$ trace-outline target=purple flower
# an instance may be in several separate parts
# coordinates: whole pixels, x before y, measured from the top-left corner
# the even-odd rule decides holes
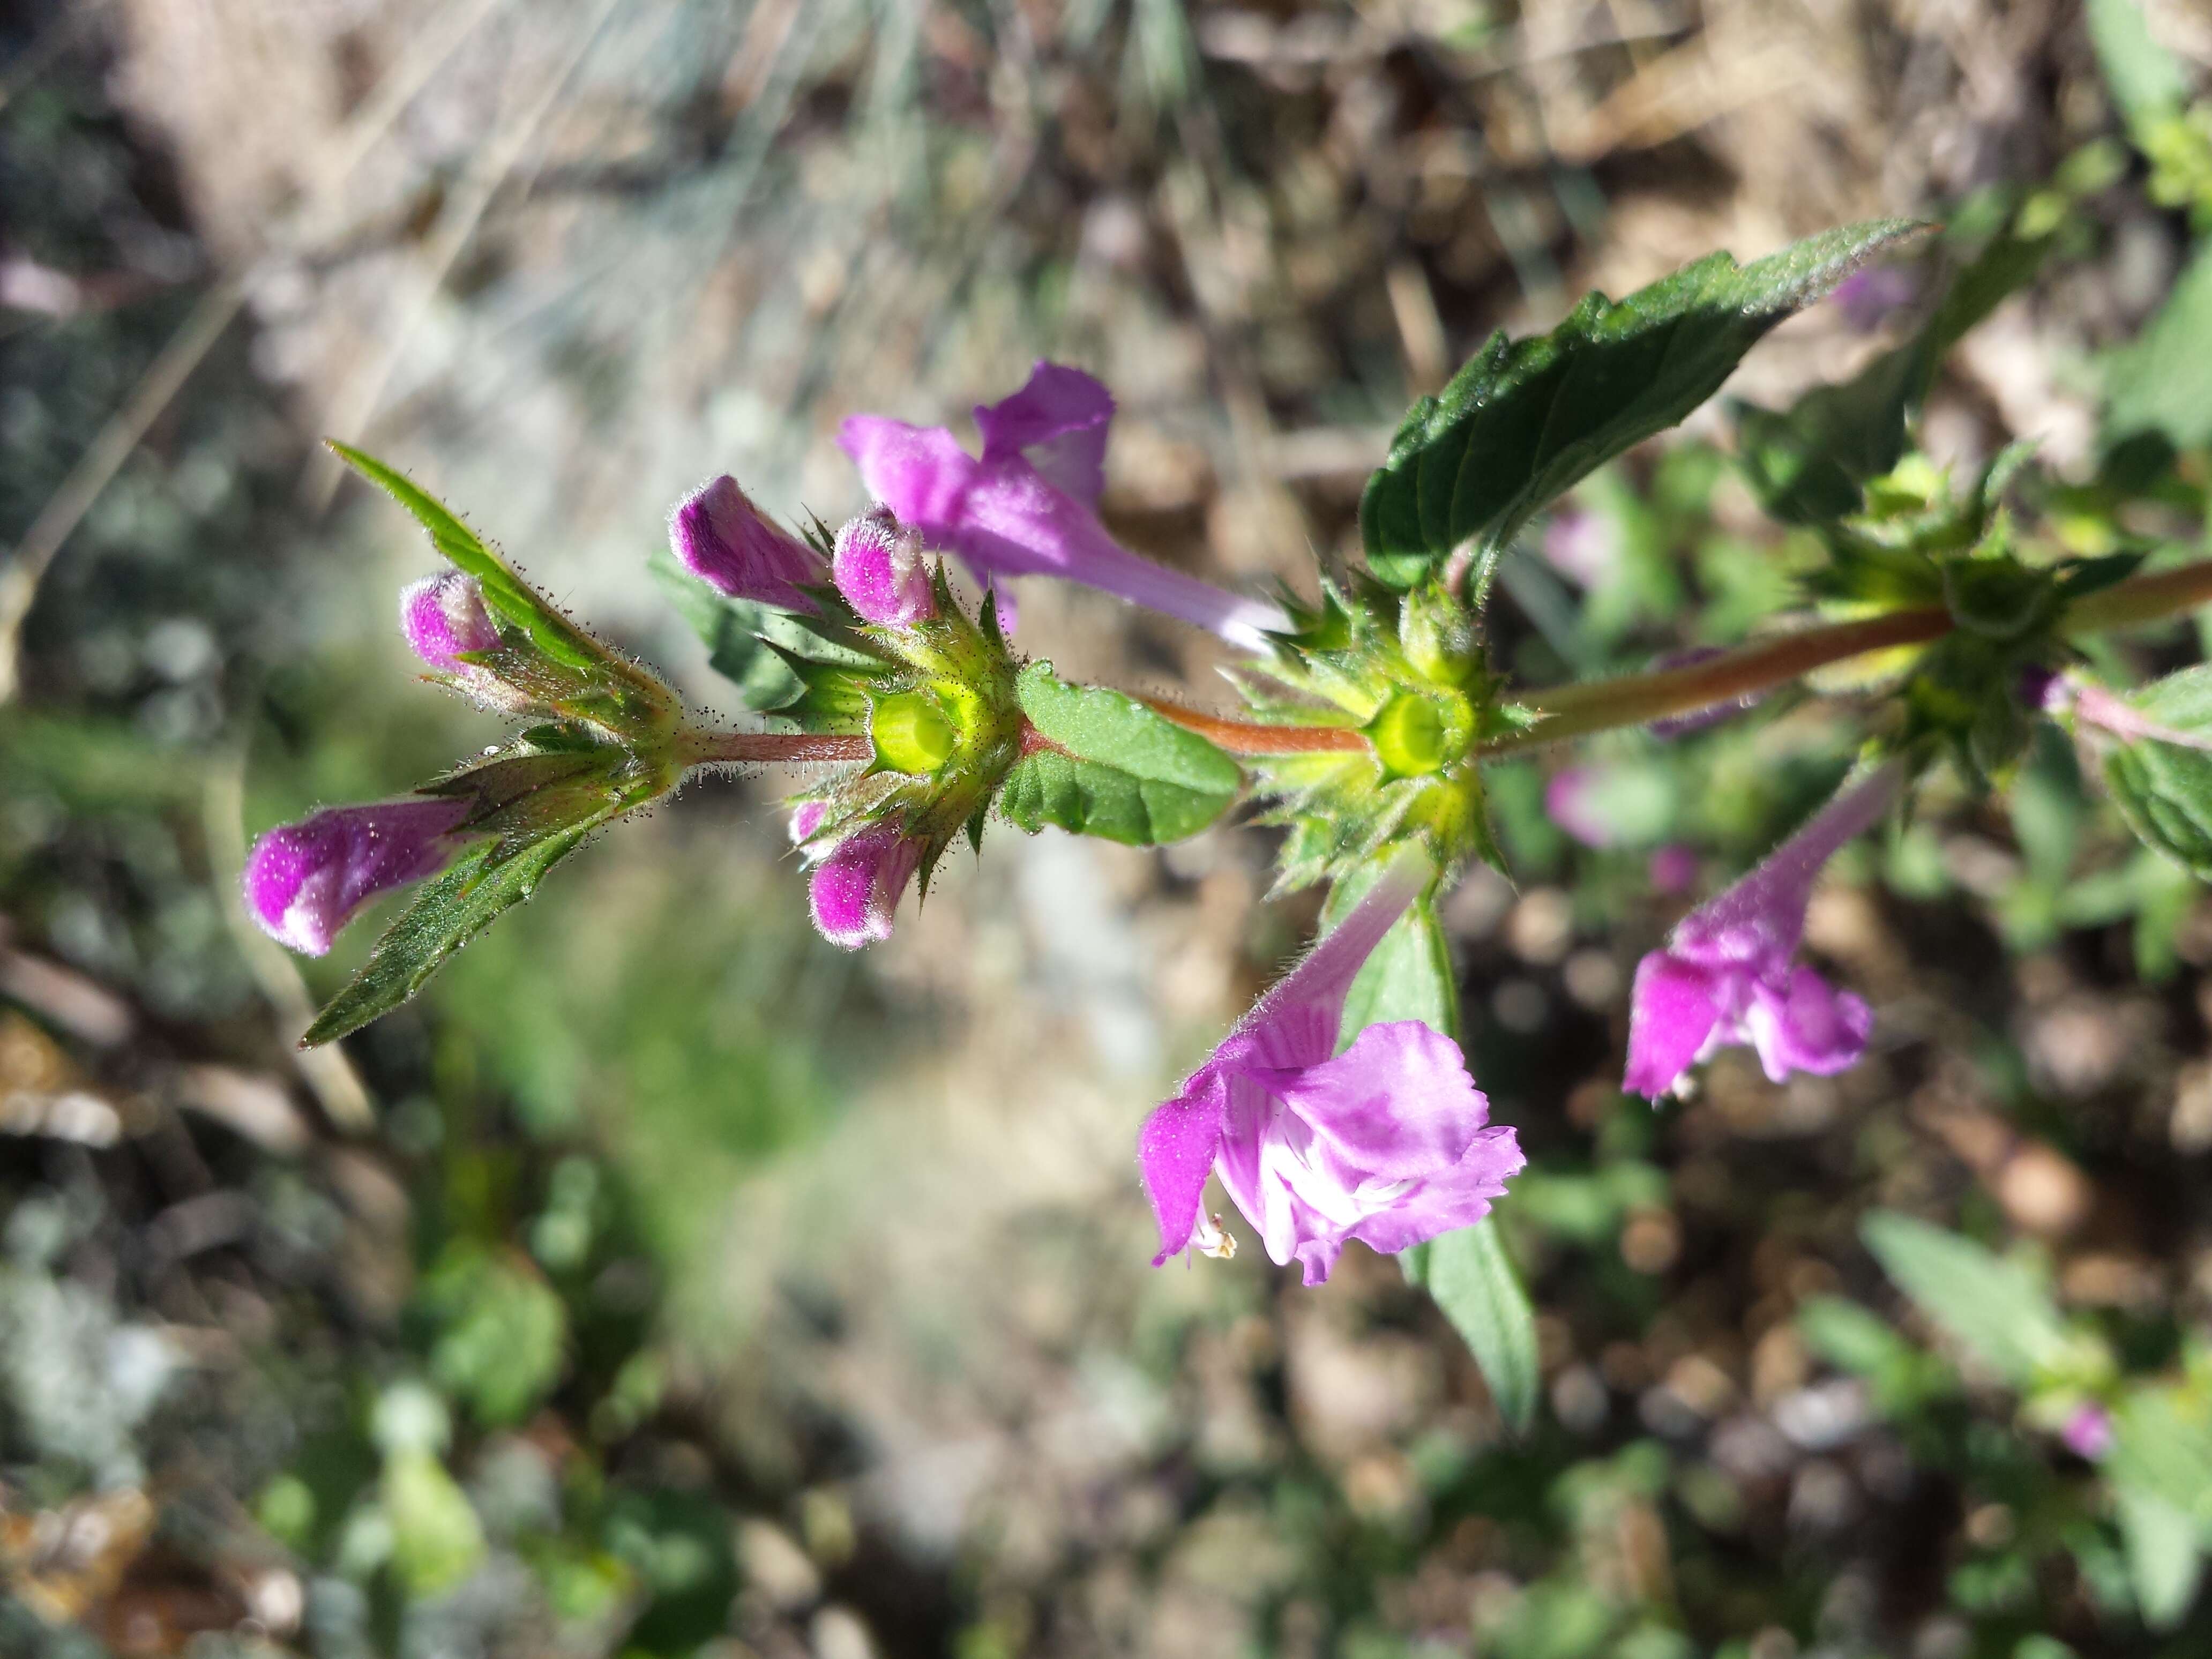
[[[924,562],[920,537],[902,525],[890,511],[878,507],[848,521],[836,534],[833,562],[834,580],[840,592],[864,620],[876,624],[902,629],[936,616],[930,572]]]
[[[814,836],[827,817],[830,805],[820,799],[799,800],[791,805],[788,829],[790,838],[794,846],[802,846]]]
[[[400,621],[408,645],[428,667],[448,676],[462,674],[474,665],[460,661],[462,654],[495,652],[502,643],[495,623],[483,604],[480,586],[473,578],[450,571],[410,584],[400,595]]]
[[[1159,1266],[1192,1243],[1206,1176],[1213,1171],[1279,1266],[1297,1259],[1309,1285],[1326,1280],[1348,1238],[1389,1255],[1477,1221],[1524,1163],[1512,1127],[1489,1125],[1486,1098],[1474,1085],[1455,1042],[1418,1020],[1369,1025],[1341,1055],[1335,1052],[1346,995],[1364,960],[1434,873],[1424,854],[1404,853],[1347,916],[1253,1008],[1176,1096],[1149,1115],[1139,1134],[1139,1164],[1160,1226]]]
[[[318,957],[328,951],[337,934],[368,900],[390,889],[429,876],[447,866],[463,843],[453,831],[471,809],[467,801],[416,796],[395,800],[330,809],[267,832],[256,842],[246,863],[241,884],[247,908],[258,923],[276,939],[295,950]]]
[[[979,580],[1040,573],[1083,583],[1194,623],[1242,645],[1258,646],[1267,631],[1288,630],[1291,623],[1277,606],[1236,595],[1138,556],[1115,543],[1096,516],[1113,399],[1099,382],[1079,370],[1041,361],[1021,391],[997,404],[978,406],[974,413],[984,444],[980,459],[968,453],[947,428],[917,428],[882,416],[855,416],[844,421],[839,439],[877,501],[934,544],[958,555]]]
[[[800,589],[823,582],[826,574],[820,555],[763,516],[730,476],[721,475],[697,489],[675,508],[670,518],[671,550],[684,568],[725,595],[795,611],[813,611],[817,606]]]
[[[2069,1417],[2061,1432],[2062,1442],[2076,1455],[2090,1462],[2100,1461],[2111,1453],[2116,1436],[2112,1414],[2103,1405],[2089,1401],[2078,1407]]]
[[[924,842],[905,836],[889,824],[875,824],[840,841],[813,867],[810,896],[813,922],[827,940],[843,948],[854,949],[890,939],[896,905],[918,867]]]
[[[1902,766],[1892,761],[1838,795],[1759,867],[1678,923],[1664,949],[1648,953],[1639,963],[1632,990],[1626,1090],[1655,1097],[1670,1091],[1690,1066],[1725,1044],[1748,1043],[1756,1048],[1769,1079],[1780,1083],[1795,1070],[1831,1075],[1854,1064],[1865,1046],[1873,1016],[1863,999],[1835,990],[1812,969],[1794,963],[1814,880],[1840,847],[1878,822],[1895,799],[1902,781]]]
[[[1893,313],[1911,303],[1918,293],[1918,282],[1911,270],[1897,264],[1878,264],[1858,270],[1837,285],[1828,297],[1842,313],[1848,326],[1860,333],[1870,333],[1881,325]]]
[[[1619,838],[1613,825],[1602,811],[1604,789],[1607,778],[1605,768],[1580,765],[1568,767],[1553,775],[1547,783],[1545,799],[1546,815],[1573,840],[1589,848],[1602,848],[1615,845]]]

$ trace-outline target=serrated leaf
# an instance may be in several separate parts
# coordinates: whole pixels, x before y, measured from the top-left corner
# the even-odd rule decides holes
[[[319,1046],[347,1035],[412,999],[446,960],[512,906],[530,897],[546,872],[632,803],[608,803],[592,814],[503,855],[501,841],[481,842],[420,889],[411,904],[381,936],[362,969],[317,1016],[300,1041],[302,1048]]]
[[[1533,1305],[1504,1248],[1493,1217],[1401,1252],[1399,1260],[1408,1280],[1427,1290],[1464,1340],[1480,1367],[1503,1420],[1516,1432],[1524,1432],[1533,1423],[1540,1391],[1540,1370]]]
[[[1225,811],[1242,784],[1242,773],[1233,760],[1205,739],[1169,722],[1129,697],[1104,689],[1068,686],[1054,678],[1048,663],[1038,662],[1024,669],[1016,688],[1023,711],[1039,733],[1057,747],[1029,753],[1010,771],[998,801],[1006,818],[1032,834],[1048,823],[1075,832],[1140,846],[1196,835]]]
[[[1387,460],[1367,481],[1359,514],[1370,568],[1387,584],[1410,588],[1463,543],[1473,548],[1478,585],[1522,522],[1598,465],[1681,419],[1717,391],[1750,346],[1787,316],[1820,297],[1868,259],[1921,228],[1909,221],[1880,221],[1824,233],[1745,267],[1718,252],[1616,302],[1592,293],[1551,333],[1516,341],[1494,334],[1438,397],[1420,399],[1398,429]]]
[[[2065,1358],[2071,1345],[2068,1331],[2046,1287],[2020,1262],[2002,1258],[1960,1235],[1902,1214],[1876,1211],[1863,1219],[1861,1237],[1886,1272],[1922,1312],[2002,1380],[2017,1387]]]
[[[2212,881],[2212,753],[2176,743],[2146,738],[2121,744],[2106,758],[2106,775],[2108,788],[2124,820],[2143,842],[2203,880]],[[2130,700],[2154,722],[2176,732],[2212,740],[2212,666],[2198,666],[2173,674],[2134,694]]]
[[[495,613],[523,629],[544,653],[577,669],[598,669],[606,665],[606,653],[526,583],[518,573],[453,512],[395,469],[361,451],[330,439],[327,447],[356,472],[385,490],[422,525],[439,552],[459,570],[478,580],[485,603]]]
[[[2187,1513],[2154,1494],[2136,1486],[2115,1483],[2112,1494],[2114,1511],[2137,1610],[2144,1624],[2152,1630],[2168,1630],[2179,1624],[2194,1602],[2203,1567],[2198,1527]]]

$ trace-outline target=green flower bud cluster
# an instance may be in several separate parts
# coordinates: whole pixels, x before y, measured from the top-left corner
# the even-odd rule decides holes
[[[1276,637],[1261,668],[1234,676],[1249,707],[1265,722],[1357,731],[1366,744],[1328,751],[1254,756],[1248,763],[1261,792],[1273,798],[1260,821],[1288,828],[1278,886],[1291,889],[1340,878],[1399,844],[1419,842],[1442,868],[1453,871],[1475,857],[1495,860],[1474,754],[1481,740],[1518,726],[1513,710],[1498,703],[1471,611],[1436,577],[1401,592],[1357,575],[1343,585],[1326,581],[1319,607],[1294,611],[1295,632]]]

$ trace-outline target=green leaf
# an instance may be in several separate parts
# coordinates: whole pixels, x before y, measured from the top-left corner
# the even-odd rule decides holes
[[[533,1412],[560,1379],[566,1357],[568,1322],[561,1297],[526,1261],[463,1241],[449,1245],[419,1290],[420,1306],[439,1328],[428,1358],[429,1373],[442,1390],[469,1406],[477,1420],[489,1426],[520,1423]]]
[[[2115,1492],[2128,1491],[2163,1502],[2189,1516],[2201,1541],[2212,1537],[2212,1406],[2198,1388],[2185,1385],[2141,1388],[2130,1393],[2114,1412],[2112,1447],[2104,1469]]]
[[[1426,1289],[1465,1341],[1480,1367],[1503,1419],[1516,1432],[1524,1432],[1533,1423],[1541,1386],[1534,1308],[1499,1237],[1495,1216],[1401,1252],[1399,1260],[1408,1280]]]
[[[2086,0],[2085,20],[2094,52],[2112,99],[2131,128],[2181,110],[2189,97],[2189,82],[2179,57],[2152,37],[2141,0]]]
[[[766,714],[787,709],[806,694],[805,682],[789,663],[791,658],[869,672],[881,666],[875,660],[827,638],[807,618],[780,608],[722,595],[684,569],[664,547],[648,560],[648,569],[680,613],[708,647],[710,666],[739,688],[747,707]]]
[[[480,1523],[465,1492],[433,1453],[409,1449],[394,1453],[386,1462],[380,1482],[380,1503],[392,1537],[391,1565],[394,1575],[410,1598],[427,1598],[454,1587],[472,1572],[485,1555],[485,1540]]]
[[[1008,774],[998,802],[1006,818],[1032,834],[1048,823],[1074,832],[1139,846],[1180,839],[1203,830],[1227,809],[1243,782],[1237,763],[1202,738],[1174,725],[1120,692],[1068,685],[1055,679],[1047,661],[1024,668],[1017,684],[1021,708],[1039,734],[1056,746],[1024,756]]]
[[[360,474],[385,490],[422,525],[438,551],[459,570],[478,580],[487,607],[527,633],[541,652],[572,667],[591,670],[604,668],[608,654],[527,585],[519,574],[448,508],[388,465],[336,440],[327,440],[329,448]]]
[[[1743,268],[1718,252],[1617,302],[1593,292],[1550,334],[1515,341],[1499,331],[1437,397],[1419,400],[1400,427],[1385,464],[1368,479],[1360,507],[1368,564],[1389,585],[1410,588],[1463,543],[1475,554],[1477,586],[1522,522],[1596,466],[1681,419],[1717,390],[1750,346],[1784,318],[1824,295],[1857,266],[1921,228],[1907,221],[1878,221],[1822,234]]]
[[[2119,745],[2106,760],[2106,785],[2126,822],[2145,844],[2177,863],[2201,880],[2212,880],[2212,752],[2148,738]],[[2212,666],[2199,665],[2169,676],[2134,694],[2130,700],[2155,722],[2177,732],[2212,740]]]
[[[1998,1256],[1962,1236],[1902,1214],[1878,1211],[1863,1218],[1861,1237],[1888,1275],[1924,1314],[2002,1379],[2016,1386],[2064,1360],[2072,1340],[2046,1288],[2024,1265]]]
[[[2212,240],[2201,246],[2158,311],[2133,343],[2107,359],[2106,428],[2115,439],[2145,431],[2160,432],[2179,448],[2191,448],[2212,444],[2212,378],[2203,372],[2203,343],[2212,336]]]
[[[2179,1623],[2194,1601],[2203,1564],[2197,1525],[2186,1512],[2141,1487],[2114,1482],[2112,1498],[2131,1586],[2143,1624],[2154,1630],[2168,1630]]]
[[[605,804],[589,816],[511,851],[495,839],[480,842],[420,890],[413,902],[380,939],[361,970],[317,1016],[300,1041],[302,1047],[319,1046],[347,1035],[412,999],[443,963],[510,907],[532,896],[547,871],[584,843],[591,833],[637,802],[625,799]]]

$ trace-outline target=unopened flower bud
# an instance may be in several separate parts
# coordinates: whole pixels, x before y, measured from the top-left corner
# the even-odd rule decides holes
[[[929,571],[923,557],[920,537],[880,507],[848,521],[836,534],[833,562],[834,577],[839,591],[863,619],[882,626],[907,628],[937,614]]]
[[[455,675],[472,665],[459,660],[465,653],[496,652],[502,643],[499,631],[483,600],[480,585],[472,578],[451,571],[410,584],[400,595],[400,622],[408,645],[427,666],[441,674]]]
[[[802,846],[816,835],[828,814],[828,803],[821,800],[802,800],[792,805],[788,823],[789,836],[794,846]]]
[[[839,842],[815,867],[809,892],[813,921],[826,939],[843,948],[854,949],[890,938],[896,905],[919,866],[924,843],[885,823],[865,829]]]
[[[817,608],[801,589],[822,582],[824,573],[817,553],[764,517],[730,476],[721,475],[697,489],[675,508],[670,518],[671,550],[684,568],[725,595],[789,610],[812,611]]]
[[[241,884],[247,907],[257,922],[282,944],[308,955],[325,955],[338,933],[362,907],[380,892],[432,875],[449,863],[463,842],[453,832],[471,809],[465,800],[412,796],[395,800],[325,810],[296,823],[280,826],[260,836],[246,860]]]

